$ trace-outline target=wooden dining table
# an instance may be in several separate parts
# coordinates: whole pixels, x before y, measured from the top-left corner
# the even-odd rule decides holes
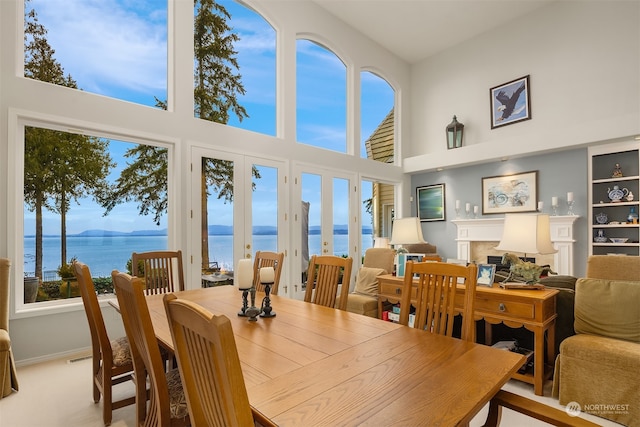
[[[281,426],[448,426],[465,425],[480,411],[523,363],[525,358],[518,354],[452,338],[441,336],[382,320],[279,296],[271,296],[271,303],[277,316],[251,322],[237,314],[241,306],[241,292],[232,285],[175,292],[176,297],[194,301],[213,313],[226,315],[231,321],[251,405]],[[146,297],[157,339],[171,350],[173,346],[161,294]],[[263,295],[258,292],[256,300],[261,302]]]

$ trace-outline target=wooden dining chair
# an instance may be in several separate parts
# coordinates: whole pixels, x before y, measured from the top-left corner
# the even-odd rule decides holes
[[[235,426],[275,426],[275,424],[258,411],[250,406],[230,319],[223,315],[216,316],[196,303],[178,298],[173,294],[167,294],[163,298],[182,381],[186,397],[191,421],[194,426],[220,427]]]
[[[115,401],[113,399],[113,386],[132,380],[133,366],[129,343],[126,336],[111,341],[108,335],[90,271],[87,265],[78,261],[73,261],[73,270],[78,283],[90,331],[92,347],[92,368],[93,398],[95,403],[99,402],[102,394],[103,398],[103,421],[106,427],[111,424],[113,410],[127,406],[135,403],[135,397],[132,386],[132,396]]]
[[[417,280],[416,298],[418,302],[415,311],[415,318],[412,327],[426,330],[441,335],[452,336],[454,323],[454,318],[456,314],[455,305],[457,286],[461,284],[464,288],[464,308],[462,314],[462,325],[461,338],[475,343],[474,301],[476,289],[477,267],[474,263],[467,266],[438,262],[424,262],[416,263],[410,260],[406,264],[399,322],[408,326],[411,303],[411,291],[413,280]]]
[[[253,268],[254,272],[253,279],[256,290],[260,292],[264,292],[264,287],[260,281],[259,274],[260,268],[267,267],[274,267],[274,281],[270,292],[273,296],[278,294],[278,288],[283,264],[284,256],[283,252],[280,253],[264,251],[257,251],[255,255],[254,264]]]
[[[144,285],[141,279],[113,270],[112,277],[125,329],[130,344],[136,382],[136,416],[139,426],[149,427],[186,426],[190,425],[186,400],[183,390],[178,369],[165,370],[165,365],[162,358],[151,320],[143,289]],[[149,384],[149,393],[147,393],[145,381],[147,377]],[[147,394],[149,402],[147,406]]]
[[[336,256],[328,255],[321,256],[313,255],[310,260],[307,277],[307,282],[304,301],[324,306],[346,310],[353,261],[351,257],[344,258]],[[336,308],[336,299],[340,287],[340,296],[338,305]]]
[[[132,274],[143,279],[145,284],[145,294],[150,295],[185,290],[182,256],[181,250],[175,251],[155,251],[138,253],[132,252]],[[140,268],[142,263],[142,271]]]

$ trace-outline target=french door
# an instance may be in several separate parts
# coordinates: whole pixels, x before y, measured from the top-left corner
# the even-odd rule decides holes
[[[295,165],[294,172],[293,198],[295,208],[293,237],[296,256],[292,270],[294,279],[291,295],[296,298],[303,298],[307,270],[310,257],[315,255],[355,256],[359,251],[358,239],[360,234],[358,230],[360,222],[356,204],[359,199],[355,174],[316,168],[308,165]]]
[[[212,279],[210,274],[214,273],[214,279],[226,284],[231,278],[239,259],[252,259],[257,251],[286,252],[286,203],[285,176],[286,162],[197,147],[192,151],[192,173],[191,198],[193,202],[190,246],[192,250],[192,277],[206,277]],[[205,286],[214,285],[218,282],[202,280]],[[281,281],[287,281],[286,268],[282,274]]]

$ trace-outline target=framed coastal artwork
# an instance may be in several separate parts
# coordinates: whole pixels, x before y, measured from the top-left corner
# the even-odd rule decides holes
[[[417,206],[418,216],[421,222],[430,221],[445,221],[445,184],[437,184],[422,187],[417,187],[416,192]]]
[[[530,76],[528,75],[494,87],[490,89],[491,125],[492,129],[503,126],[526,120],[531,119],[530,92]]]
[[[509,175],[486,177],[482,178],[482,214],[512,213],[523,212],[535,212],[537,209],[537,184],[538,170]]]

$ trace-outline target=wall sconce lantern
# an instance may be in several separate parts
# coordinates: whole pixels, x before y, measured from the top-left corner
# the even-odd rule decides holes
[[[464,125],[458,122],[455,114],[452,121],[446,128],[448,149],[457,148],[461,148],[462,144]]]

